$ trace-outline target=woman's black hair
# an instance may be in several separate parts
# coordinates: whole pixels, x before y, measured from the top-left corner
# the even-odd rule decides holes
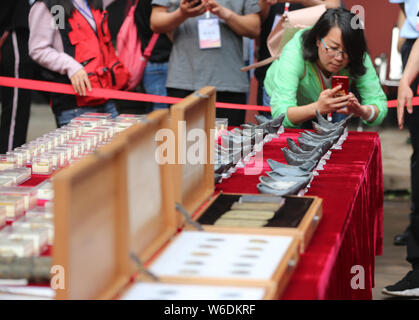
[[[324,13],[313,27],[302,34],[303,48],[303,55],[304,59],[315,63],[318,59],[318,53],[317,40],[318,40],[326,36],[333,27],[337,26],[342,31],[342,38],[346,53],[348,54],[349,60],[348,68],[351,76],[356,77],[362,76],[366,71],[364,64],[364,55],[367,51],[367,46],[363,30],[359,25],[353,28],[352,27],[351,22],[358,22],[358,18],[354,14],[347,10],[342,8],[338,8],[334,9],[329,9]]]
[[[50,10],[53,6],[54,6],[58,5],[63,7],[65,12],[66,17],[70,17],[75,9],[72,0],[37,0],[44,2]],[[87,0],[88,3],[91,8],[96,9],[103,10],[103,5],[102,0]]]

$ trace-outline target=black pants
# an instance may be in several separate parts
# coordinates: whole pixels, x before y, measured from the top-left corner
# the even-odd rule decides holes
[[[227,109],[217,108],[216,111],[216,118],[228,118],[229,121],[228,124],[234,126],[239,126],[245,122],[246,110]],[[217,91],[216,96],[216,101],[219,102],[241,104],[246,104],[246,93],[228,92],[221,92]],[[167,88],[167,92],[168,96],[172,97],[183,98],[194,92],[192,91],[172,88]]]
[[[2,106],[1,111],[0,138],[0,153],[2,154],[26,143],[27,132],[30,114],[31,94],[31,90],[23,90],[15,88],[11,88],[1,87]],[[2,60],[0,66],[0,75],[9,77],[20,78],[32,78],[34,70],[34,63],[30,58],[28,52],[28,46],[29,32],[26,30],[20,30],[18,29],[9,35],[2,48]]]
[[[412,114],[405,113],[406,124],[409,130],[413,149],[413,153],[411,157],[411,188],[412,192],[411,199],[411,207],[410,224],[407,248],[407,260],[412,264],[415,269],[419,269],[419,162],[419,106],[415,106]],[[406,66],[411,49],[416,39],[407,39],[402,48],[403,69]],[[419,82],[419,77],[416,78],[411,87],[415,96],[417,96],[417,90]]]

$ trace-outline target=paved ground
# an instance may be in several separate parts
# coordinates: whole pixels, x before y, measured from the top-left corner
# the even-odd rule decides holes
[[[396,247],[392,245],[394,235],[404,229],[408,222],[409,204],[408,198],[407,199],[386,200],[384,207],[384,255],[376,258],[376,272],[375,274],[376,286],[373,293],[374,299],[390,299],[381,293],[381,289],[385,286],[394,283],[399,280],[406,274],[409,269],[410,265],[405,261],[406,251],[405,247]],[[385,190],[407,190],[410,188],[409,173],[409,161],[411,153],[411,147],[406,142],[408,135],[407,131],[401,131],[395,128],[388,126],[379,130],[382,146],[384,181]],[[49,132],[55,129],[55,123],[53,115],[48,106],[39,104],[35,104],[32,108],[29,127],[28,140],[33,140],[45,133]],[[357,123],[351,125],[351,130],[357,130]],[[364,128],[364,130],[372,130],[370,129]]]
[[[381,293],[382,288],[388,285],[394,284],[398,281],[411,269],[410,264],[406,262],[406,246],[393,246],[393,236],[403,230],[407,226],[409,210],[409,201],[405,200],[386,200],[384,204],[384,242],[383,255],[376,258],[375,279],[376,285],[373,291],[373,298],[377,300],[388,299],[398,299]]]

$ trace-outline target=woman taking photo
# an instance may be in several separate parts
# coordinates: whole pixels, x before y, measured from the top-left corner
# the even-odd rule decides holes
[[[274,118],[285,112],[284,126],[293,128],[298,127],[306,121],[315,118],[317,109],[323,116],[333,112],[346,115],[352,114],[363,119],[364,123],[368,125],[380,125],[387,113],[387,99],[381,87],[375,70],[368,54],[363,29],[359,28],[352,28],[351,23],[357,19],[355,15],[345,9],[338,8],[327,10],[313,27],[299,31],[294,36],[284,47],[280,59],[275,61],[268,70],[264,83],[265,89],[264,104],[271,107],[271,113]],[[341,86],[331,89],[331,81],[333,75],[342,76],[348,76],[350,85],[356,87],[362,100],[357,99],[353,93],[337,96],[338,91],[342,90]]]

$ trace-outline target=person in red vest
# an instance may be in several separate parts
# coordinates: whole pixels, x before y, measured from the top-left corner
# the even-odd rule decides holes
[[[37,0],[31,8],[29,16],[29,53],[32,59],[44,68],[43,77],[47,80],[62,83],[71,83],[76,94],[75,96],[51,94],[52,109],[59,127],[68,123],[74,118],[85,112],[100,112],[111,113],[113,117],[117,116],[116,106],[112,100],[86,96],[86,91],[94,88],[117,89],[123,89],[126,85],[129,78],[129,73],[116,56],[114,48],[111,42],[111,37],[108,25],[108,13],[103,8],[110,4],[113,0],[80,0]]]

